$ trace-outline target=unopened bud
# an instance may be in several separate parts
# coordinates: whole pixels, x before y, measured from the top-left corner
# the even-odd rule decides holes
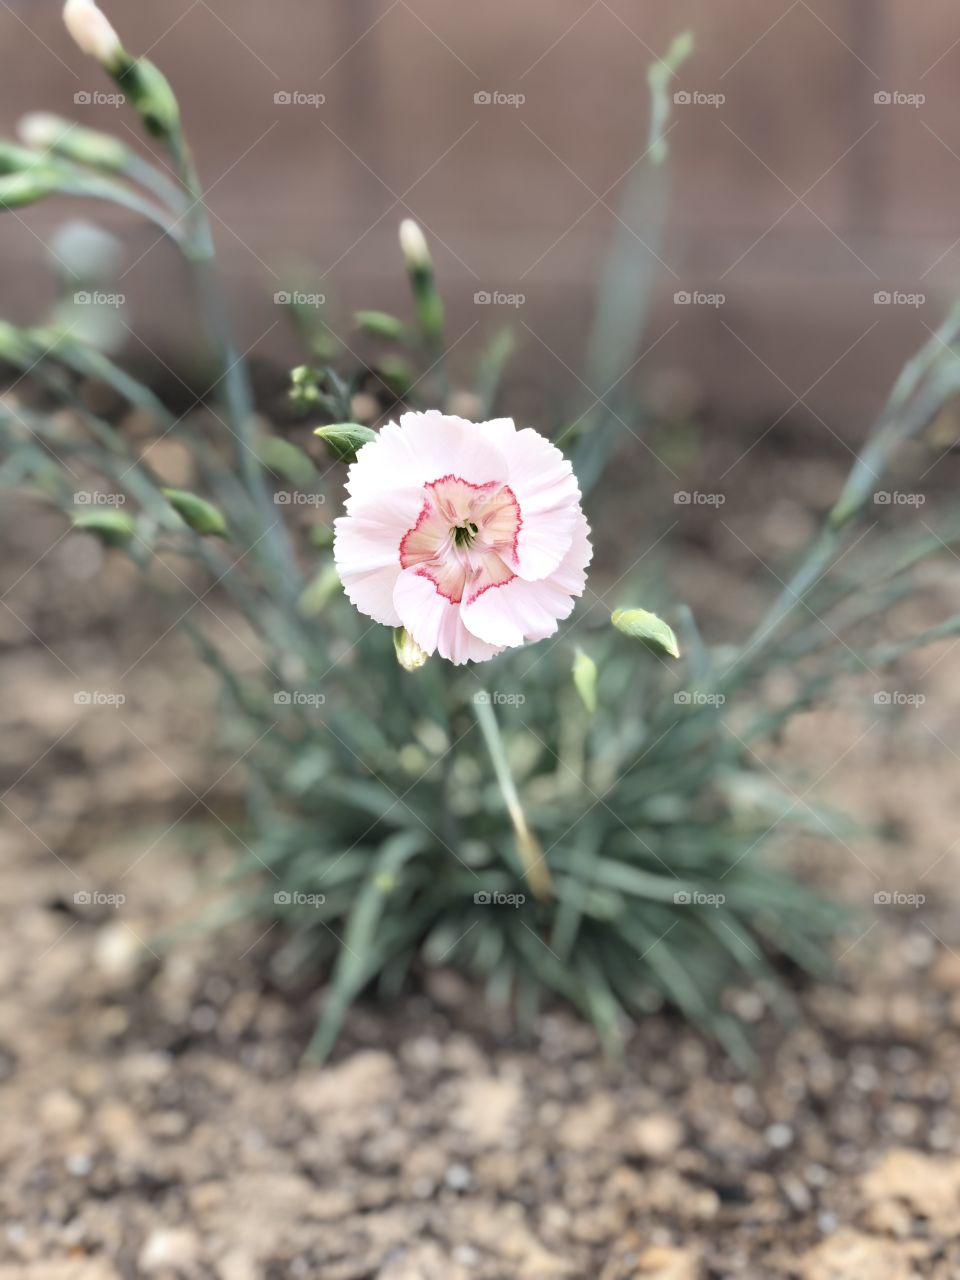
[[[68,121],[51,113],[35,112],[22,117],[18,123],[17,132],[24,145],[34,150],[46,150],[52,147],[60,135],[67,129],[71,127]]]
[[[436,352],[443,349],[444,308],[436,286],[433,264],[427,243],[420,226],[413,219],[405,219],[401,224],[399,232],[400,245],[405,259],[414,299],[419,327],[427,346]]]
[[[401,627],[394,630],[394,646],[399,665],[407,672],[412,672],[424,666],[429,656],[416,642],[406,629]]]
[[[419,224],[414,220],[409,218],[402,221],[399,230],[399,238],[402,251],[409,269],[431,267],[431,259],[427,243]]]
[[[63,13],[64,21],[69,33],[82,52],[97,59],[102,65],[111,68],[124,53],[118,35],[110,22],[93,0],[66,0]]]
[[[130,160],[130,149],[121,141],[107,134],[78,125],[64,118],[48,113],[32,113],[23,117],[18,124],[18,135],[27,147],[39,152],[48,152],[103,171],[122,172]]]
[[[166,78],[155,65],[145,58],[133,59],[123,54],[111,69],[116,81],[150,133],[163,138],[168,138],[179,132],[180,122],[179,106],[175,94]]]
[[[63,173],[55,168],[44,168],[38,167],[25,172],[11,174],[0,178],[0,209],[13,209],[33,203],[51,194],[62,187]]]

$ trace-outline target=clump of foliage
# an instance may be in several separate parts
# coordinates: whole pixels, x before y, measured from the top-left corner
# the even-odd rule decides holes
[[[172,93],[156,68],[115,55],[104,66],[123,84],[136,72],[132,105],[169,153],[171,173],[156,168],[117,139],[45,117],[25,130],[30,147],[0,146],[0,205],[21,206],[59,194],[101,197],[149,217],[190,265],[220,371],[211,425],[184,422],[108,354],[96,307],[69,309],[79,276],[71,274],[58,312],[42,327],[0,329],[0,353],[46,397],[33,407],[0,403],[0,484],[29,492],[143,567],[168,549],[195,558],[258,637],[258,675],[238,669],[189,621],[201,654],[219,673],[229,712],[224,720],[249,772],[249,817],[230,890],[231,914],[280,919],[283,946],[272,962],[328,984],[314,1049],[329,1053],[351,1001],[371,987],[387,998],[424,967],[454,965],[483,982],[488,999],[529,1020],[549,993],[571,1001],[615,1049],[630,1018],[666,998],[741,1056],[748,1052],[744,1033],[720,1002],[724,987],[736,978],[762,983],[778,1009],[789,1009],[781,960],[822,971],[838,911],[785,873],[768,854],[771,834],[815,811],[793,807],[759,762],[767,740],[798,710],[815,705],[841,671],[877,667],[902,652],[867,640],[874,617],[910,591],[914,566],[944,542],[883,543],[875,559],[852,573],[844,557],[862,533],[862,514],[890,461],[960,388],[960,312],[954,314],[904,372],[814,544],[764,619],[737,648],[710,646],[664,584],[651,602],[636,573],[642,542],[626,550],[627,570],[601,595],[594,590],[555,639],[466,670],[419,660],[399,637],[359,616],[340,593],[326,524],[288,518],[305,510],[335,512],[346,463],[373,428],[353,422],[357,391],[373,377],[385,409],[443,403],[451,385],[472,395],[478,418],[500,408],[501,373],[513,347],[509,333],[494,334],[471,379],[453,378],[445,347],[442,306],[428,253],[403,236],[414,301],[410,320],[362,311],[356,325],[381,346],[372,371],[330,357],[328,335],[289,299],[312,361],[294,372],[292,396],[322,442],[266,434],[254,411],[247,367],[232,345],[216,280],[209,222]],[[650,283],[631,228],[651,239],[664,215],[668,73],[689,49],[683,38],[653,71],[649,162],[636,170],[602,277],[587,369],[589,386],[612,386],[635,357]],[[611,459],[645,429],[643,408],[611,393],[557,426],[557,439],[572,450],[589,510]],[[204,492],[170,490],[142,451],[77,394],[81,381],[99,379],[192,451]],[[77,508],[77,475],[127,497],[122,508]],[[774,707],[763,694],[771,670],[789,669],[795,693]],[[910,644],[957,633],[960,620],[950,619]],[[654,602],[668,620],[639,609]]]

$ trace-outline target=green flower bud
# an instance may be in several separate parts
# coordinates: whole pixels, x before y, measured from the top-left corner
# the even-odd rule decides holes
[[[377,433],[370,428],[354,423],[341,423],[315,429],[314,434],[329,444],[341,461],[355,461],[357,451],[364,445],[377,438]]]
[[[76,514],[73,518],[73,528],[95,534],[106,546],[122,546],[131,540],[137,530],[134,518],[126,512],[112,510],[110,511],[93,511]]]
[[[228,536],[228,526],[222,513],[212,504],[188,491],[166,488],[162,490],[164,496],[185,522],[193,531],[201,535]]]
[[[156,66],[144,58],[133,59],[124,54],[118,66],[110,69],[117,83],[141,118],[149,132],[159,137],[170,137],[178,134],[180,123],[179,105],[169,82]]]
[[[626,635],[639,640],[656,653],[664,653],[677,659],[680,655],[678,643],[672,628],[656,615],[641,609],[616,610],[610,619],[614,627]]]
[[[9,174],[0,178],[0,208],[12,209],[31,204],[63,188],[64,174],[54,167],[38,165],[27,171]]]
[[[597,707],[597,668],[595,662],[584,652],[578,649],[575,658],[572,671],[574,684],[588,712],[595,714]]]
[[[359,328],[377,337],[393,340],[401,340],[405,333],[405,327],[402,321],[388,313],[374,310],[367,310],[355,312],[355,320]]]
[[[289,394],[290,400],[301,407],[306,408],[316,407],[324,403],[326,398],[320,389],[321,373],[312,367],[303,365],[293,369],[291,373],[291,388]]]

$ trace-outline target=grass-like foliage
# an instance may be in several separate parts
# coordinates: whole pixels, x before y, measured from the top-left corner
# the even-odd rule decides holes
[[[170,168],[161,172],[114,139],[44,117],[25,130],[30,147],[0,147],[0,202],[17,206],[62,193],[113,200],[152,219],[191,266],[221,372],[213,427],[182,421],[108,355],[96,308],[61,308],[40,328],[0,330],[2,356],[40,389],[31,406],[0,405],[0,483],[29,491],[149,570],[153,557],[171,550],[196,558],[256,636],[262,665],[243,674],[197,629],[198,650],[223,678],[225,725],[249,772],[250,817],[224,915],[280,918],[278,966],[314,974],[327,993],[313,1048],[329,1053],[351,1001],[370,988],[387,998],[428,966],[456,966],[483,982],[488,999],[528,1020],[550,994],[573,1002],[615,1048],[630,1017],[665,998],[745,1056],[746,1038],[719,998],[733,978],[763,983],[777,1007],[789,1011],[782,961],[823,968],[839,912],[777,868],[768,838],[794,820],[836,832],[838,819],[780,792],[762,763],[764,744],[798,709],[813,706],[843,669],[876,668],[901,652],[869,642],[873,618],[909,592],[916,563],[945,546],[938,536],[880,547],[869,562],[846,556],[862,533],[861,514],[901,444],[917,438],[960,385],[960,315],[954,314],[904,372],[821,532],[767,615],[738,648],[709,646],[665,586],[655,602],[641,595],[632,566],[657,534],[638,526],[619,579],[602,596],[592,589],[556,638],[467,669],[398,662],[392,633],[358,615],[340,593],[325,525],[288,518],[304,505],[275,501],[278,492],[325,496],[324,511],[337,511],[347,459],[365,434],[351,425],[357,387],[375,385],[384,414],[470,392],[480,415],[511,412],[498,393],[511,338],[495,334],[470,375],[454,374],[445,355],[443,311],[429,256],[415,227],[402,236],[413,293],[411,318],[364,311],[355,323],[380,346],[372,371],[330,354],[328,329],[315,330],[289,295],[313,362],[294,371],[293,394],[309,426],[335,424],[323,443],[260,433],[244,363],[233,351],[217,292],[209,224],[172,95],[156,68],[137,62],[133,107],[169,150]],[[585,381],[613,387],[635,358],[650,281],[647,256],[630,229],[651,241],[663,216],[668,74],[688,50],[682,39],[653,70],[649,158],[632,179],[602,279]],[[606,464],[644,431],[644,409],[614,391],[555,425],[555,436],[572,452],[589,508],[600,509]],[[153,471],[150,458],[77,394],[80,381],[98,378],[193,451],[204,492],[170,491]],[[77,476],[128,499],[121,508],[77,508]],[[796,694],[784,704],[766,705],[762,689],[776,666],[792,672]],[[97,275],[83,245],[65,296]],[[129,89],[130,60],[114,51],[104,67]],[[656,605],[680,640],[654,617],[612,611]],[[911,644],[955,633],[960,623],[952,618]]]

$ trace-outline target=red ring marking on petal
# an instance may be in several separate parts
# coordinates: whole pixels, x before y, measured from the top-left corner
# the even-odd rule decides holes
[[[518,576],[508,567],[507,557],[518,563],[518,540],[523,518],[517,498],[510,486],[498,485],[495,481],[476,484],[450,472],[424,485],[426,497],[416,521],[399,542],[398,553],[401,569],[413,568],[416,574],[432,582],[438,594],[454,604],[461,604],[468,581],[482,583],[468,595],[467,603],[471,603],[491,587],[504,585]],[[482,529],[471,547],[480,564],[460,555],[449,539],[450,528],[443,529],[444,521],[461,519],[481,521],[495,503],[493,521],[502,521],[511,505],[510,528],[502,531],[510,537],[509,551],[501,550],[503,539],[486,543]],[[441,485],[458,485],[478,496],[488,494],[493,501],[478,510],[452,514],[450,508],[456,506],[456,494],[436,493]],[[409,543],[429,520],[437,520],[441,528],[435,532],[435,546],[431,546],[431,534],[418,550],[411,550]],[[484,577],[494,579],[499,569],[485,570],[484,561],[490,558],[509,576],[483,582]],[[448,591],[442,588],[441,577],[451,579]],[[447,510],[441,508],[445,501]]]

